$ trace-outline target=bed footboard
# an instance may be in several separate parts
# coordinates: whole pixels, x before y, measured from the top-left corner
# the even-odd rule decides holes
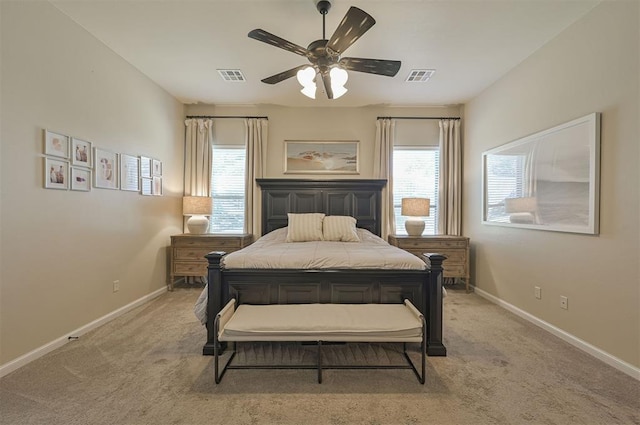
[[[446,349],[442,340],[442,263],[446,257],[438,254],[425,254],[425,260],[430,266],[428,270],[358,270],[348,269],[332,270],[224,269],[221,263],[224,252],[212,252],[207,255],[208,267],[207,341],[203,348],[203,355],[214,355],[214,319],[223,306],[233,297],[241,304],[294,304],[317,303],[402,303],[404,299],[409,299],[427,319],[427,354],[431,356],[446,356]]]

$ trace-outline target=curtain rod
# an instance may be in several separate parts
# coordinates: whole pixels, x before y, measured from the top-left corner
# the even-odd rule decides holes
[[[229,119],[233,118],[240,119],[249,119],[253,118],[260,119],[265,119],[269,120],[267,116],[205,116],[192,116],[188,115],[185,119],[218,119],[216,118],[225,119]]]
[[[389,116],[385,117],[379,117],[381,116],[377,117],[378,120],[383,119],[404,119],[409,120],[413,119],[428,120],[441,120],[446,119],[455,120],[459,120],[462,118],[458,117],[402,117],[404,116],[393,117]]]

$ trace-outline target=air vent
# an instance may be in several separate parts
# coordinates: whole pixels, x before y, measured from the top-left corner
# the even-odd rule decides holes
[[[220,74],[224,81],[233,82],[245,82],[246,80],[244,76],[240,70],[229,70],[217,69],[218,73]]]
[[[411,70],[408,76],[405,81],[408,82],[425,82],[430,79],[433,74],[435,73],[435,69],[425,69],[421,70]]]

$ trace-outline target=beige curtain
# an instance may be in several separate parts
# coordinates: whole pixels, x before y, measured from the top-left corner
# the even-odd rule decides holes
[[[211,180],[212,162],[213,126],[213,120],[209,119],[187,119],[185,122],[186,130],[185,143],[184,194],[194,196],[210,196],[211,192],[210,184]]]
[[[256,178],[262,178],[266,169],[267,135],[268,137],[268,120],[260,118],[251,118],[245,120],[246,134],[246,167],[245,190],[245,213],[244,228],[245,232],[253,235],[255,240],[261,236],[261,192],[259,187],[256,183]]]
[[[461,235],[461,216],[462,162],[462,157],[460,137],[460,120],[439,120],[440,134],[439,138],[440,150],[440,169],[439,192],[438,215],[438,233],[444,235]]]
[[[395,234],[395,218],[393,204],[393,156],[395,125],[395,120],[387,119],[378,119],[376,123],[376,129],[374,167],[374,178],[387,179],[387,183],[382,192],[382,200],[381,205],[382,222],[381,237],[386,241],[389,234]]]

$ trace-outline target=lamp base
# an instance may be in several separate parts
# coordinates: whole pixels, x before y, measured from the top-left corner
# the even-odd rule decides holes
[[[405,222],[405,228],[409,236],[421,236],[423,232],[425,227],[425,223],[423,220],[407,219]]]
[[[207,233],[209,226],[209,221],[206,216],[202,215],[192,215],[187,221],[187,226],[190,233],[195,234],[203,234]]]

